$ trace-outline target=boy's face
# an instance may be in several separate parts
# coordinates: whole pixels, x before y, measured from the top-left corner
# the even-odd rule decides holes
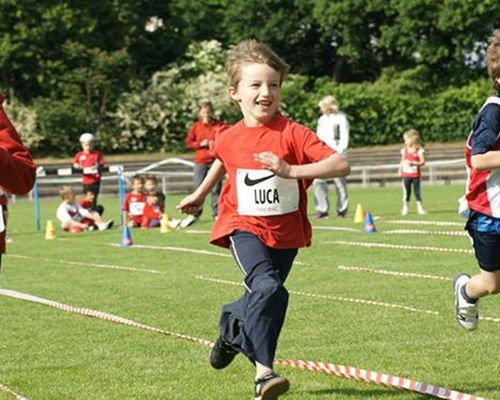
[[[202,107],[199,112],[200,117],[203,122],[205,123],[209,123],[211,120],[212,114],[212,110],[208,107]]]
[[[92,150],[93,146],[93,142],[81,142],[81,145],[84,152],[88,152]]]
[[[149,192],[153,193],[157,191],[157,185],[155,181],[151,180],[146,180],[145,183],[144,187],[146,191],[146,192],[150,193]]]
[[[254,63],[242,65],[241,74],[241,80],[236,87],[229,87],[229,93],[232,99],[238,102],[244,117],[245,122],[247,126],[260,126],[270,121],[275,113],[280,101],[280,73],[266,64]]]
[[[158,196],[148,196],[147,199],[148,204],[153,205],[157,205],[159,202]]]
[[[141,192],[143,188],[143,183],[142,181],[138,179],[134,179],[132,183],[132,189],[136,192]]]
[[[91,191],[87,191],[86,194],[85,198],[89,201],[92,202],[94,202],[95,198],[95,193]]]
[[[71,204],[75,202],[75,195],[74,191],[70,191],[65,194],[64,199],[65,199],[67,203]]]

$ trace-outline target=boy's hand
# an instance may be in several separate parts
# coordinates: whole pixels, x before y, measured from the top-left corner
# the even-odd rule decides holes
[[[195,193],[193,193],[183,198],[176,207],[179,210],[183,213],[188,214],[195,214],[203,203],[204,202],[204,198],[202,198]]]
[[[254,160],[263,164],[265,168],[273,172],[278,176],[285,178],[291,178],[291,167],[288,163],[281,159],[272,152],[263,152],[259,153],[254,153]]]

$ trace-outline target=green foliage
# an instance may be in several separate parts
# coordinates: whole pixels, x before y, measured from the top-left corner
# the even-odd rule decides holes
[[[341,108],[348,116],[351,128],[351,146],[379,145],[383,144],[400,143],[402,133],[411,127],[421,131],[424,141],[437,142],[463,141],[469,132],[471,121],[488,95],[489,91],[487,80],[480,80],[459,88],[450,87],[440,91],[433,91],[429,89],[424,92],[417,90],[425,88],[425,84],[419,84],[419,77],[422,71],[410,71],[391,80],[389,72],[382,79],[374,83],[359,83],[339,84],[327,79],[318,79],[312,91],[306,92],[306,81],[302,79],[293,79],[283,87],[283,100],[286,105],[286,111],[289,116],[315,130],[319,113],[318,102],[325,95],[333,94],[338,100]],[[413,91],[413,87],[419,88]]]
[[[32,148],[36,148],[42,140],[42,136],[38,133],[37,124],[37,114],[34,108],[27,107],[15,99],[11,99],[9,102],[4,104],[4,107],[7,114],[12,122],[25,145]]]
[[[165,71],[160,71],[154,74],[148,87],[141,91],[127,93],[122,96],[118,104],[117,111],[111,114],[112,118],[117,122],[120,133],[111,135],[105,139],[113,150],[184,150],[184,140],[190,126],[198,117],[198,110],[200,102],[207,100],[211,101],[214,107],[215,116],[227,121],[233,119],[237,110],[230,102],[226,87],[226,77],[223,68],[225,53],[217,40],[190,44],[187,54],[188,62],[180,63]]]

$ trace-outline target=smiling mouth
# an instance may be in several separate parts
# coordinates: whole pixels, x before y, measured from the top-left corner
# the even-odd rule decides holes
[[[257,101],[256,103],[261,106],[263,107],[267,107],[271,106],[272,102],[270,101]]]

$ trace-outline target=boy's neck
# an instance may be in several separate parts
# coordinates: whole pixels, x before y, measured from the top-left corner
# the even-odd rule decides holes
[[[246,127],[254,128],[263,126],[267,125],[272,121],[275,119],[278,114],[277,112],[271,116],[266,120],[264,121],[260,121],[253,119],[248,119],[244,116],[243,121]]]

